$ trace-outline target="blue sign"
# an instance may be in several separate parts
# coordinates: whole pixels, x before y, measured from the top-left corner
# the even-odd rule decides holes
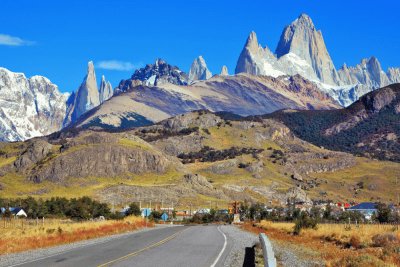
[[[165,213],[163,213],[161,217],[164,222],[168,219],[168,215]]]
[[[142,210],[142,216],[145,217],[149,217],[151,213],[151,209],[150,208],[146,208]]]

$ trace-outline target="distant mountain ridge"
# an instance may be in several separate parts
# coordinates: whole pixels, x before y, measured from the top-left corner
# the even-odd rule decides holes
[[[393,84],[369,93],[363,96],[357,101],[345,109],[318,111],[297,111],[289,110],[281,111],[263,116],[265,118],[274,118],[286,124],[299,138],[323,147],[334,150],[338,150],[375,158],[400,162],[400,84]]]
[[[122,129],[145,125],[187,112],[200,109],[208,109],[215,112],[232,112],[243,116],[258,115],[282,109],[331,109],[350,105],[364,95],[372,91],[390,84],[400,82],[400,68],[390,68],[385,73],[376,57],[364,59],[354,67],[349,67],[345,64],[337,71],[327,49],[321,31],[317,30],[309,16],[303,13],[283,30],[274,54],[268,47],[262,47],[259,43],[255,32],[251,32],[238,59],[234,76],[230,76],[226,65],[222,66],[220,74],[213,76],[202,56],[196,57],[187,73],[159,58],[155,62],[137,70],[128,79],[122,80],[114,90],[110,82],[103,76],[98,87],[93,61],[88,63],[87,73],[80,86],[68,98],[60,93],[57,87],[44,77],[27,79],[7,71],[0,72],[0,78],[3,82],[0,86],[0,110],[2,114],[0,127],[3,131],[0,137],[0,141],[17,141],[48,134],[67,126],[92,127]],[[15,90],[16,95],[11,96]]]
[[[236,74],[244,72],[255,75],[267,75],[275,77],[283,75],[293,75],[298,74],[311,81],[316,82],[320,89],[328,93],[343,106],[347,106],[359,99],[363,95],[371,91],[400,81],[400,68],[389,68],[387,73],[383,71],[379,62],[374,56],[369,59],[363,59],[360,65],[353,67],[344,66],[338,70],[336,70],[325,44],[321,31],[316,29],[310,17],[305,14],[303,14],[284,29],[274,55],[268,47],[263,48],[258,42],[257,37],[255,32],[251,32],[238,59],[235,71]]]
[[[57,86],[48,79],[42,76],[34,76],[28,79],[23,73],[14,73],[4,68],[0,68],[0,141],[18,141],[49,134],[62,128],[62,124],[66,111],[66,103],[67,95],[60,93]]]
[[[117,94],[104,104],[85,114],[75,126],[79,128],[106,129],[118,128],[122,125],[133,127],[141,126],[149,121],[154,123],[178,115],[193,111],[206,109],[214,112],[225,111],[244,116],[269,113],[281,109],[289,108],[300,109],[335,109],[340,107],[337,102],[325,93],[320,91],[316,85],[298,75],[278,78],[255,76],[246,74],[231,76],[215,76],[207,80],[198,81],[190,86],[181,86],[169,83],[162,84],[158,86],[146,86],[142,85],[130,88]]]

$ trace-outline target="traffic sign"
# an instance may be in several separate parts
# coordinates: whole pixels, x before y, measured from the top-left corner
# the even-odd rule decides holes
[[[167,220],[168,220],[168,215],[165,213],[163,213],[161,217],[164,222]]]
[[[147,208],[146,208],[142,210],[142,216],[145,217],[149,217],[151,213],[151,209]]]

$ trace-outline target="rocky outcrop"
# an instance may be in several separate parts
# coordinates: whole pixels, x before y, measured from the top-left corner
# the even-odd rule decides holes
[[[67,125],[78,120],[81,115],[90,110],[100,105],[99,89],[98,91],[96,78],[94,66],[92,61],[88,62],[87,74],[82,83],[74,95],[74,99],[70,99],[70,105],[68,108],[66,119],[64,121],[64,125]]]
[[[102,103],[109,99],[113,96],[113,89],[111,84],[108,80],[107,82],[104,75],[102,75],[101,83],[100,86],[100,90],[99,95],[100,103]]]
[[[58,155],[46,164],[37,168],[30,173],[30,179],[35,182],[49,181],[58,182],[63,182],[66,178],[103,177],[118,177],[151,172],[160,174],[166,172],[171,163],[163,154],[150,148],[134,140],[127,141],[126,145],[121,144],[116,137],[106,133],[98,135],[90,135],[84,138],[75,138],[73,143],[67,143]]]
[[[43,140],[37,139],[38,140],[33,139],[35,140],[31,140],[26,149],[22,152],[14,163],[15,168],[16,167],[17,171],[24,171],[28,168],[31,167],[30,168],[34,167],[37,163],[41,161],[47,157],[52,148],[52,145]]]
[[[199,80],[206,80],[212,77],[212,73],[208,70],[206,63],[203,57],[201,56],[200,56],[194,60],[191,66],[189,73],[189,82],[191,82]]]
[[[0,68],[0,141],[19,141],[38,136],[46,135],[61,129],[63,120],[66,112],[66,96],[60,93],[58,87],[45,77],[39,76],[34,76],[28,79],[23,73],[14,73],[4,68]]]
[[[167,83],[178,85],[188,85],[188,78],[187,74],[182,71],[177,67],[169,64],[165,61],[161,59],[157,59],[154,64],[148,64],[143,68],[136,70],[130,79],[121,81],[117,89],[117,92],[123,92],[131,90],[135,87],[140,85],[151,86],[160,86]]]

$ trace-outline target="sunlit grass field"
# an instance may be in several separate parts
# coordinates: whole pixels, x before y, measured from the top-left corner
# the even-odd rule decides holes
[[[136,230],[144,227],[146,223],[142,218],[131,216],[121,220],[86,221],[82,222],[77,222],[69,220],[53,219],[37,220],[13,219],[10,221],[0,220],[0,254],[5,254],[52,246],[56,245],[69,243],[115,234]],[[151,222],[146,225],[152,226]]]

